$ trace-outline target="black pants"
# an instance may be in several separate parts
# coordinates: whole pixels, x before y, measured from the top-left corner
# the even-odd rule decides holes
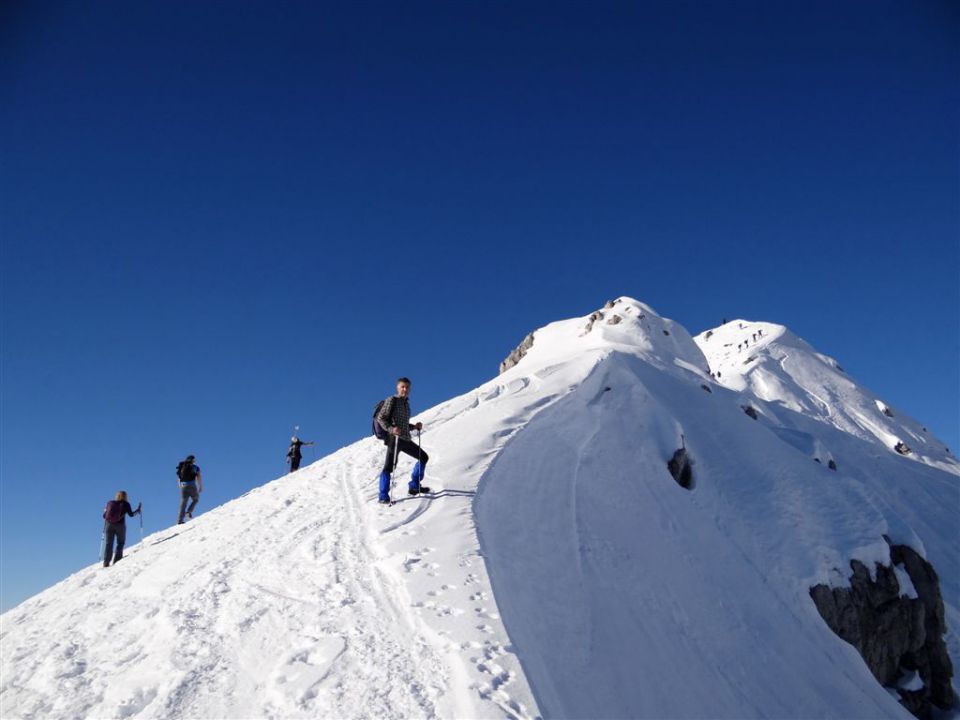
[[[108,567],[111,563],[111,556],[114,563],[122,559],[125,542],[126,527],[125,522],[113,523],[106,522],[104,526],[105,544],[103,562],[104,567]],[[114,553],[114,543],[116,540],[116,548]]]
[[[394,445],[395,441],[399,442],[399,451],[404,453],[420,461],[421,467],[425,466],[429,458],[426,452],[418,449],[418,445],[411,440],[391,435],[388,439],[387,444],[387,451],[383,471],[390,475],[393,471],[394,453]]]
[[[301,460],[301,456],[294,456],[290,458],[290,472],[298,471],[300,464]]]

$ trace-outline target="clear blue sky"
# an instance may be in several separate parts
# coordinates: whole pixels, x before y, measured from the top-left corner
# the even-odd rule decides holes
[[[292,424],[318,443],[318,456],[365,435],[373,402],[388,394],[398,373],[414,378],[413,408],[424,408],[486,381],[525,333],[552,320],[591,312],[611,296],[634,295],[695,333],[737,316],[785,323],[894,405],[923,421],[953,448],[960,446],[958,351],[960,328],[958,166],[960,5],[954,2],[829,2],[495,3],[389,3],[165,2],[5,3],[0,11],[0,218],[2,237],[2,608],[7,608],[96,558],[103,503],[120,487],[145,504],[148,532],[175,521],[177,460],[192,451],[205,472],[204,511],[280,474]]]

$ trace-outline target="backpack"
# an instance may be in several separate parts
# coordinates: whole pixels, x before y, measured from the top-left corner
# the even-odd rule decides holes
[[[195,465],[191,462],[183,461],[177,466],[177,475],[181,482],[190,482],[195,481],[196,477]]]
[[[380,440],[385,441],[389,438],[388,433],[385,431],[377,420],[378,416],[386,402],[391,401],[390,412],[390,417],[392,420],[393,408],[392,397],[379,401],[375,406],[372,418],[372,434]]]
[[[124,521],[125,512],[124,505],[122,501],[110,500],[106,505],[104,513],[105,520],[109,523],[118,523]]]

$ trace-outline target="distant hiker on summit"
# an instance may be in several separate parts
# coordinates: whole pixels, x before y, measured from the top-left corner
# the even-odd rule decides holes
[[[104,540],[103,567],[109,567],[111,563],[111,556],[114,564],[122,559],[126,532],[125,519],[128,515],[132,517],[141,513],[142,503],[138,505],[136,510],[132,509],[125,491],[119,491],[116,495],[114,500],[108,501],[103,512],[104,523]],[[116,549],[114,553],[114,544],[116,540]]]
[[[408,398],[412,382],[404,376],[397,380],[396,394],[380,402],[374,410],[374,432],[387,446],[386,458],[379,480],[379,503],[390,503],[390,482],[399,451],[417,459],[408,487],[408,495],[414,495],[431,492],[429,488],[420,484],[425,474],[425,467],[429,459],[427,453],[423,452],[419,444],[419,434],[422,429],[422,423],[410,424],[409,420],[411,414]],[[414,444],[411,439],[410,430],[418,431],[418,443]]]
[[[314,442],[302,442],[295,434],[291,439],[291,443],[287,455],[287,461],[290,465],[290,473],[298,471],[302,458],[301,446],[312,446]]]
[[[181,495],[178,518],[178,524],[183,524],[185,515],[192,519],[194,510],[199,501],[199,497],[202,492],[202,477],[200,469],[195,463],[195,455],[189,455],[177,465],[176,472],[178,478]],[[187,505],[187,499],[191,501],[188,509]]]

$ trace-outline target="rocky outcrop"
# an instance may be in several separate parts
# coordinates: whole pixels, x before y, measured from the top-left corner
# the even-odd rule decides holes
[[[595,322],[599,320],[603,319],[604,315],[602,311],[595,311],[588,317],[588,321],[581,336],[588,334],[592,329]]]
[[[750,405],[741,406],[744,412],[750,417],[755,420],[759,419],[758,418],[758,414],[756,410]]]
[[[902,455],[908,455],[911,451],[910,447],[902,441],[898,441],[894,447],[894,450],[898,453]]]
[[[622,320],[622,316],[614,314],[607,320],[607,325],[614,325],[619,324]]]
[[[858,650],[876,679],[884,686],[897,691],[904,706],[918,718],[929,718],[933,705],[943,710],[953,707],[955,698],[951,683],[953,670],[943,638],[946,631],[943,602],[937,575],[931,564],[911,548],[901,545],[890,545],[891,566],[877,565],[874,578],[863,562],[851,560],[850,588],[838,588],[820,584],[811,588],[810,595],[822,617],[834,632]],[[916,672],[923,685],[902,683],[902,679]]]
[[[692,463],[685,448],[681,448],[676,450],[671,459],[667,464],[668,470],[676,482],[682,487],[686,489],[692,489],[693,485]]]
[[[523,340],[505,359],[501,362],[499,372],[501,374],[516,365],[526,354],[533,345],[534,341],[534,333],[529,333]]]

